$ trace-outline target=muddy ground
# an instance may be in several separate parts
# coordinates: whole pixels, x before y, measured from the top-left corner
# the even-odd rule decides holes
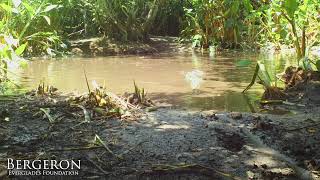
[[[71,53],[76,56],[88,56],[90,57],[95,56],[130,55],[142,55],[149,54],[156,55],[160,53],[166,53],[189,52],[191,49],[191,45],[186,43],[180,43],[178,37],[166,37],[154,36],[150,37],[149,41],[143,42],[121,42],[110,39],[104,38],[95,38],[79,40],[71,41],[70,44]]]
[[[289,109],[295,113],[281,116],[255,113],[239,113],[235,112],[223,113],[210,111],[202,112],[191,112],[167,107],[150,110],[137,110],[129,116],[121,118],[102,117],[91,113],[90,122],[84,123],[84,115],[82,109],[72,106],[65,100],[68,96],[60,95],[53,95],[49,96],[20,96],[13,98],[1,99],[0,108],[0,179],[113,179],[275,179],[320,179],[320,101],[315,97],[298,101],[306,106],[304,107],[292,105],[279,105],[273,108]],[[81,169],[79,176],[62,177],[38,177],[22,176],[8,177],[6,168],[7,158],[20,159],[52,159],[59,160],[66,159],[81,160]],[[51,124],[40,108],[50,108],[50,115],[56,120]],[[97,135],[102,140],[102,144],[94,140]]]

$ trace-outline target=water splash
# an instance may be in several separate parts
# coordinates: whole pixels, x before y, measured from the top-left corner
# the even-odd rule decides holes
[[[191,88],[192,88],[193,92],[195,90],[199,90],[201,85],[203,81],[204,72],[200,70],[197,70],[197,69],[186,73],[185,76],[185,80],[189,83]]]

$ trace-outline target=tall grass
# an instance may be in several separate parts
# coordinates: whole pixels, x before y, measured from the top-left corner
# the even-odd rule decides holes
[[[128,0],[97,0],[94,7],[93,12],[94,16],[94,20],[99,26],[101,32],[107,36],[121,40],[125,41],[130,40],[144,40],[150,31],[154,21],[157,14],[160,3],[160,0]]]

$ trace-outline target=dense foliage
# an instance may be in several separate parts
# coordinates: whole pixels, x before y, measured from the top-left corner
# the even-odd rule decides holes
[[[195,46],[200,46],[206,48],[212,45],[219,45],[225,48],[236,47],[248,48],[259,47],[266,42],[271,42],[277,45],[283,44],[296,46],[299,57],[304,55],[304,46],[307,46],[306,40],[309,46],[319,43],[320,5],[319,0],[197,0],[81,0],[3,0],[0,6],[1,22],[0,27],[2,33],[10,33],[22,43],[27,42],[29,47],[28,51],[33,54],[44,52],[50,53],[64,47],[61,40],[99,36],[105,36],[123,41],[147,40],[149,34],[160,35],[179,35],[185,39],[192,39]]]
[[[320,2],[316,0],[276,0],[270,1],[236,0],[193,0],[188,7],[185,8],[187,24],[182,32],[188,37],[193,36],[195,40],[200,40],[202,46],[206,47],[207,45],[219,44],[225,47],[235,46],[256,47],[266,42],[271,42],[278,45],[283,44],[296,46],[298,56],[301,57],[305,55],[306,40],[308,39],[310,46],[319,43],[320,13]]]

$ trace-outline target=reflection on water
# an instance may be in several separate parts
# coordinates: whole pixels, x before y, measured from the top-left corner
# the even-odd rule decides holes
[[[133,80],[135,80],[140,87],[144,87],[150,96],[173,104],[184,108],[202,110],[212,109],[222,111],[251,111],[247,100],[241,92],[251,80],[254,69],[255,63],[251,63],[250,67],[236,67],[234,63],[240,59],[248,59],[254,61],[261,58],[254,54],[242,53],[229,53],[213,56],[208,54],[202,55],[193,53],[192,55],[163,55],[155,57],[141,56],[115,57],[73,58],[69,58],[57,60],[38,60],[32,61],[27,69],[21,70],[20,74],[22,78],[17,80],[26,88],[35,88],[40,81],[42,80],[56,87],[61,91],[67,92],[76,91],[81,93],[87,91],[83,70],[85,69],[90,83],[93,80],[100,84],[105,84],[110,91],[117,93],[133,92]],[[201,83],[198,93],[193,93],[190,82],[185,80],[185,75],[189,72],[194,72],[195,70],[203,72]],[[262,86],[256,85],[249,91],[249,102],[253,102],[258,99],[262,92]],[[277,71],[283,62],[278,60],[270,62],[271,66],[276,66]]]

